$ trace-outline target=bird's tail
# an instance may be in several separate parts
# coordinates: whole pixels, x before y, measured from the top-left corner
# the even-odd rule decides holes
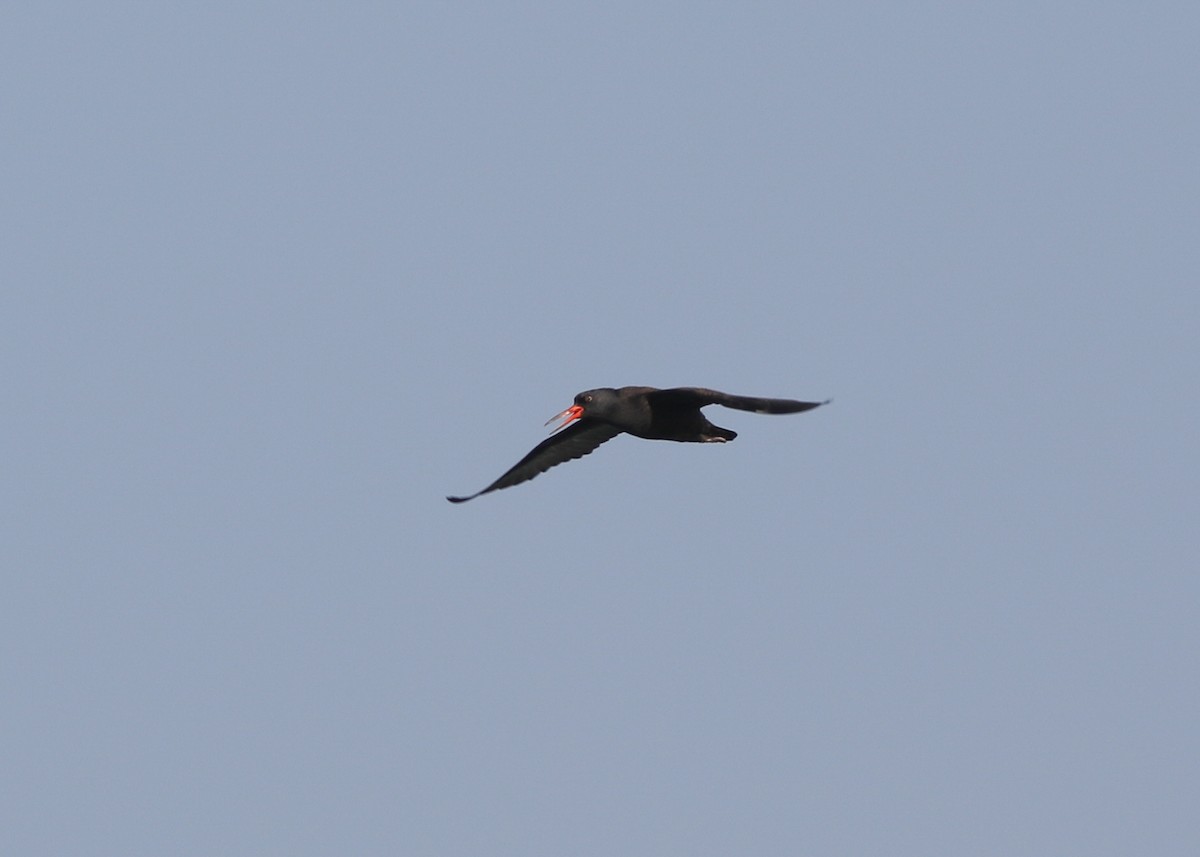
[[[731,441],[737,437],[737,433],[731,430],[716,426],[710,423],[707,428],[702,438],[703,442],[724,442]]]

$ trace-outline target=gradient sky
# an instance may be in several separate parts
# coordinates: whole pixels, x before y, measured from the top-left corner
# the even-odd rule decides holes
[[[1200,12],[1193,3],[841,3],[15,4],[0,22],[0,338],[3,453],[0,626],[0,853],[15,855],[426,855],[476,857],[784,855],[1193,855],[1200,852],[1200,460],[1196,448],[1200,358]],[[589,457],[459,508],[442,497],[481,489],[545,436],[542,422],[584,388],[701,385],[749,395],[835,400],[828,408],[785,418],[711,409],[711,419],[740,433],[732,445],[686,445],[617,438]]]

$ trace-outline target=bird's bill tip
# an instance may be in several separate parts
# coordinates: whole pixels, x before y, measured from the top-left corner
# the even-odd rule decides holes
[[[572,422],[582,417],[584,408],[579,405],[572,405],[546,421],[545,425],[549,425],[557,420],[562,419],[561,423],[554,427],[553,431],[557,431],[563,428]]]

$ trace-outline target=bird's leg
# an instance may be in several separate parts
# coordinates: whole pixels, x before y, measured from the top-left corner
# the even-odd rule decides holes
[[[702,442],[717,442],[722,443],[730,441],[736,438],[737,433],[731,430],[722,428],[709,423],[706,428],[701,437]]]

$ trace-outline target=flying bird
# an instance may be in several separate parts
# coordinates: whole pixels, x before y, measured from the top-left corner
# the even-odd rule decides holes
[[[647,439],[708,443],[732,441],[737,435],[734,431],[712,425],[701,412],[701,407],[716,404],[735,409],[767,414],[785,414],[802,412],[829,403],[737,396],[705,388],[687,387],[664,389],[631,386],[619,388],[599,388],[579,393],[574,399],[574,404],[547,421],[546,425],[561,419],[553,435],[538,445],[491,485],[472,495],[446,497],[452,503],[461,503],[487,493],[523,483],[557,465],[587,455],[600,445],[623,432]]]

